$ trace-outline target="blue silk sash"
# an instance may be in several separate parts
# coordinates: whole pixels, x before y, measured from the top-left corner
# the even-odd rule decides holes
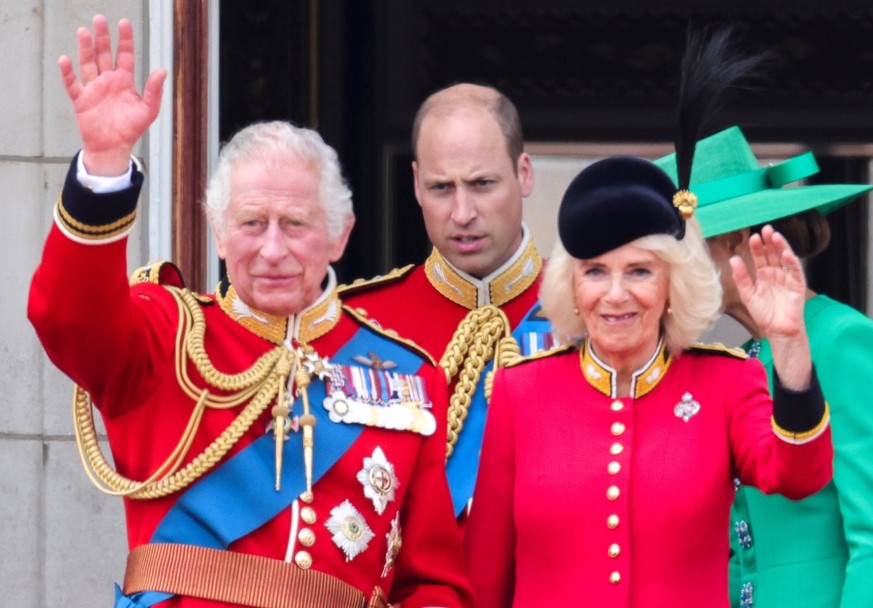
[[[476,481],[487,411],[484,386],[486,375],[494,367],[491,360],[483,371],[471,400],[467,415],[462,429],[446,467],[446,472],[456,516],[459,517],[471,499]],[[512,333],[513,338],[519,343],[523,356],[534,354],[542,350],[546,350],[554,345],[550,324],[544,317],[540,316],[540,306],[538,301],[525,316]]]
[[[283,447],[283,465],[280,491],[275,491],[275,446],[272,433],[265,434],[212,471],[184,492],[158,525],[150,542],[187,544],[224,550],[232,543],[257,529],[287,508],[306,488],[305,472],[302,463],[302,433],[296,432],[287,437]],[[357,439],[363,430],[363,426],[331,422],[322,404],[326,392],[324,381],[314,381],[308,388],[310,410],[317,420],[314,432],[313,485],[318,481]],[[331,364],[356,365],[353,356],[365,353],[377,353],[382,361],[392,361],[398,365],[394,371],[410,374],[417,373],[423,360],[410,350],[362,326],[330,360]],[[116,608],[147,608],[173,596],[162,592],[141,592],[127,598],[116,584]],[[301,413],[302,406],[299,398],[291,411]]]

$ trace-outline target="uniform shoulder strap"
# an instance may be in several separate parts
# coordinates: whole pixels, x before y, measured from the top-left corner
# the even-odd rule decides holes
[[[410,264],[405,266],[393,269],[382,275],[378,275],[369,279],[358,278],[349,284],[338,285],[337,291],[341,298],[365,292],[392,284],[404,278],[415,268],[416,264]]]

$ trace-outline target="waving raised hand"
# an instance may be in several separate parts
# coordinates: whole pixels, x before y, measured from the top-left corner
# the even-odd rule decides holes
[[[87,28],[81,27],[77,30],[79,67],[79,78],[75,72],[72,60],[64,54],[58,61],[64,85],[73,104],[83,145],[83,159],[87,170],[91,175],[113,176],[122,174],[128,169],[132,149],[158,115],[166,69],[155,69],[146,81],[142,94],[136,89],[134,78],[134,50],[133,29],[130,21],[123,19],[119,22],[116,56],[113,61],[111,39],[106,18],[97,14],[93,19],[93,36]]]
[[[768,225],[748,240],[754,268],[753,274],[738,256],[731,258],[730,262],[734,280],[744,304],[763,337],[768,338],[771,344],[774,358],[774,365],[784,385],[789,388],[802,389],[808,384],[811,362],[804,321],[804,305],[807,295],[805,275],[799,258],[794,254],[785,238]]]

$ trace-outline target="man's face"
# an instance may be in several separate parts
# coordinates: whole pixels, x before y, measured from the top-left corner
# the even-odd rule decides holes
[[[429,239],[445,258],[457,268],[480,279],[493,272],[509,259],[521,243],[522,199],[530,194],[533,187],[533,172],[528,154],[521,154],[517,164],[509,158],[504,137],[495,119],[484,110],[457,111],[449,116],[429,115],[422,122],[417,145],[417,162],[413,163],[415,193],[422,210]]]
[[[287,316],[301,312],[318,298],[329,264],[339,259],[345,247],[351,227],[333,241],[329,238],[325,212],[319,200],[319,171],[316,165],[293,156],[267,162],[260,160],[241,161],[232,170],[230,184],[230,201],[225,214],[225,231],[217,237],[218,254],[225,259],[228,276],[242,301],[254,309],[279,316]]]

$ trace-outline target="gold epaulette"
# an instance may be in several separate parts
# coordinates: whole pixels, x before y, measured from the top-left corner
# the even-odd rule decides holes
[[[181,271],[176,265],[169,261],[163,260],[159,260],[138,268],[132,273],[129,281],[130,285],[141,283],[150,283],[164,285],[168,285],[181,288],[185,286]]]
[[[687,350],[694,352],[703,352],[722,355],[740,359],[747,359],[748,355],[742,348],[736,347],[728,347],[723,344],[718,342],[712,343],[695,343]]]
[[[550,349],[541,351],[525,356],[521,356],[507,363],[505,367],[513,367],[532,361],[538,360],[565,353],[576,349],[578,345],[572,344],[560,345]]]
[[[366,326],[373,331],[387,338],[396,343],[403,345],[427,361],[432,365],[436,365],[436,362],[430,354],[413,341],[402,337],[396,331],[381,327],[375,320],[371,319],[359,309],[355,309],[347,305],[343,305],[343,310],[359,323]]]
[[[165,260],[159,260],[138,268],[130,275],[129,284],[132,286],[137,284],[148,283],[159,285],[170,288],[185,289],[185,282],[181,270],[172,262]],[[201,304],[211,304],[215,302],[210,297],[191,292],[195,299]]]
[[[415,268],[415,264],[410,264],[405,266],[393,269],[382,275],[378,275],[370,279],[356,278],[352,283],[339,285],[336,290],[341,297],[348,296],[373,289],[385,286],[397,281],[410,273]]]

